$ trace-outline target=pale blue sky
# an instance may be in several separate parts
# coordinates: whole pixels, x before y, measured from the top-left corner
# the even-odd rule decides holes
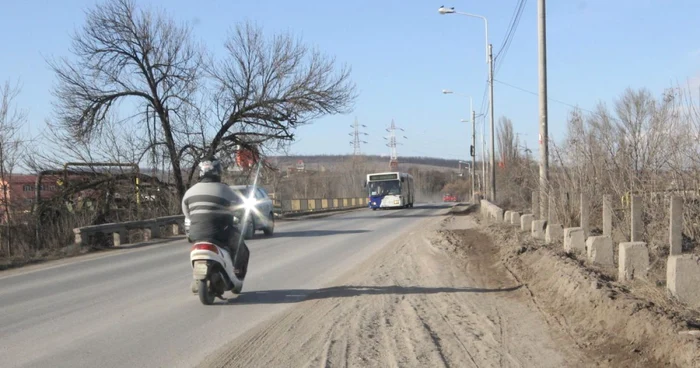
[[[485,16],[489,19],[490,41],[498,52],[517,0],[437,0],[334,1],[298,0],[221,1],[146,0],[138,2],[163,7],[176,18],[193,22],[195,35],[219,52],[227,31],[235,22],[246,19],[255,20],[269,31],[290,30],[351,66],[360,94],[354,111],[351,115],[326,117],[298,131],[299,142],[292,147],[293,153],[338,154],[351,152],[349,131],[355,117],[366,126],[368,143],[362,147],[368,153],[387,154],[388,150],[382,137],[392,119],[407,131],[398,155],[423,155],[450,158],[466,158],[469,130],[459,119],[468,118],[469,104],[465,97],[441,95],[443,87],[474,96],[475,109],[480,110],[486,78],[483,24],[480,20],[456,15],[439,15],[436,10],[442,5]],[[647,87],[657,94],[676,80],[700,77],[700,28],[697,24],[700,0],[588,0],[548,1],[548,72],[550,98],[591,110],[599,100],[610,101],[627,87]],[[95,2],[88,0],[40,1],[4,1],[0,13],[0,80],[22,80],[23,92],[18,101],[21,107],[29,109],[33,132],[39,131],[51,113],[50,87],[54,80],[43,57],[68,55],[69,33],[83,23],[83,9]],[[514,39],[495,79],[534,92],[538,89],[536,0],[529,0]],[[538,97],[496,82],[495,87],[495,114],[510,117],[530,148],[537,154],[538,115]],[[557,140],[563,136],[566,117],[571,108],[557,102],[549,101],[550,133]]]

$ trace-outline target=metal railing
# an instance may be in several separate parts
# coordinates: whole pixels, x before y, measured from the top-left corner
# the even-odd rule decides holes
[[[129,230],[143,230],[144,242],[161,237],[161,229],[167,226],[172,226],[171,233],[177,235],[184,233],[184,215],[174,215],[149,219],[87,226],[73,229],[76,245],[83,245],[91,243],[93,237],[98,234],[112,235],[114,246],[118,246],[129,243]],[[273,201],[276,213],[284,215],[298,215],[339,210],[360,208],[368,205],[368,198],[331,198],[329,199],[305,199],[277,200]]]

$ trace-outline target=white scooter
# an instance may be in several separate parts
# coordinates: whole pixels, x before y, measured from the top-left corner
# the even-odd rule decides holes
[[[194,243],[190,253],[190,259],[193,272],[193,277],[192,292],[198,294],[201,302],[205,305],[211,305],[217,297],[224,300],[223,293],[227,291],[231,291],[235,294],[240,294],[243,287],[243,281],[239,279],[234,273],[233,261],[228,251],[210,242],[198,241]]]

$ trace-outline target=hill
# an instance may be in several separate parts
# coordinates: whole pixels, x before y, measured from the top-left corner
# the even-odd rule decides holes
[[[273,156],[269,157],[270,161],[280,168],[283,168],[295,166],[298,160],[302,160],[308,169],[316,169],[322,167],[330,168],[347,162],[354,157],[351,155],[291,155],[287,156]],[[399,157],[400,169],[404,170],[410,167],[416,167],[424,169],[453,170],[457,170],[459,166],[459,160],[428,157],[403,157]],[[374,165],[383,165],[389,168],[389,158],[385,156],[373,155],[362,155],[361,158],[364,162]]]

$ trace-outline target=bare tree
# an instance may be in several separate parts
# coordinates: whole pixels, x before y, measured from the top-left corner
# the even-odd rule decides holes
[[[350,112],[355,98],[355,86],[350,79],[350,68],[345,66],[337,69],[335,60],[305,45],[290,34],[279,34],[266,41],[262,28],[248,22],[235,27],[225,44],[228,54],[225,60],[212,66],[209,71],[215,83],[215,113],[220,123],[209,143],[208,154],[213,154],[225,147],[237,146],[253,149],[272,143],[286,143],[294,140],[294,129],[324,115]]]
[[[192,100],[197,91],[203,57],[201,49],[194,44],[188,27],[177,23],[162,13],[154,13],[148,10],[139,10],[131,0],[108,0],[87,11],[85,24],[80,31],[73,35],[72,52],[77,58],[76,62],[65,59],[49,62],[58,77],[58,84],[53,92],[58,101],[56,105],[58,124],[78,141],[88,141],[101,133],[109,114],[122,100],[131,99],[141,113],[145,113],[147,105],[155,112],[162,134],[162,140],[151,145],[164,145],[168,153],[178,193],[183,196],[185,187],[180,170],[180,160],[182,153],[177,150],[183,136],[189,134],[181,130],[188,125],[182,123],[181,116],[187,108],[192,108]],[[150,144],[143,150],[150,150]]]
[[[4,238],[8,254],[11,255],[11,247],[12,241],[10,227],[12,219],[12,206],[10,202],[10,188],[13,173],[19,162],[21,152],[23,147],[23,143],[20,133],[21,128],[26,122],[27,116],[25,111],[18,109],[15,105],[15,99],[20,94],[20,89],[18,85],[13,86],[8,80],[0,89],[0,185],[2,189],[1,203],[3,216],[6,226],[6,230]]]
[[[505,164],[516,159],[518,152],[517,144],[518,145],[517,139],[514,132],[512,120],[506,117],[501,117],[499,120],[499,125],[497,131],[497,135],[498,147],[501,159]]]
[[[198,161],[205,155],[221,153],[229,156],[237,146],[262,151],[270,144],[294,140],[295,128],[323,115],[347,112],[354,100],[354,85],[349,81],[350,68],[343,68],[336,72],[335,61],[304,45],[287,34],[278,35],[267,41],[260,28],[247,24],[237,26],[225,44],[228,54],[223,62],[206,61],[204,50],[193,42],[189,26],[177,23],[164,14],[140,9],[130,0],[107,0],[88,11],[86,23],[73,37],[72,51],[77,57],[77,61],[60,60],[49,63],[59,78],[54,93],[57,99],[57,125],[69,134],[64,139],[69,137],[89,147],[104,132],[109,116],[124,99],[137,108],[130,116],[132,123],[123,123],[134,137],[130,142],[138,142],[141,152],[133,158],[140,161],[145,155],[157,155],[155,147],[163,147],[171,168],[178,194],[182,196],[193,177]],[[149,109],[155,114],[159,126],[153,130],[148,116],[144,116]]]

